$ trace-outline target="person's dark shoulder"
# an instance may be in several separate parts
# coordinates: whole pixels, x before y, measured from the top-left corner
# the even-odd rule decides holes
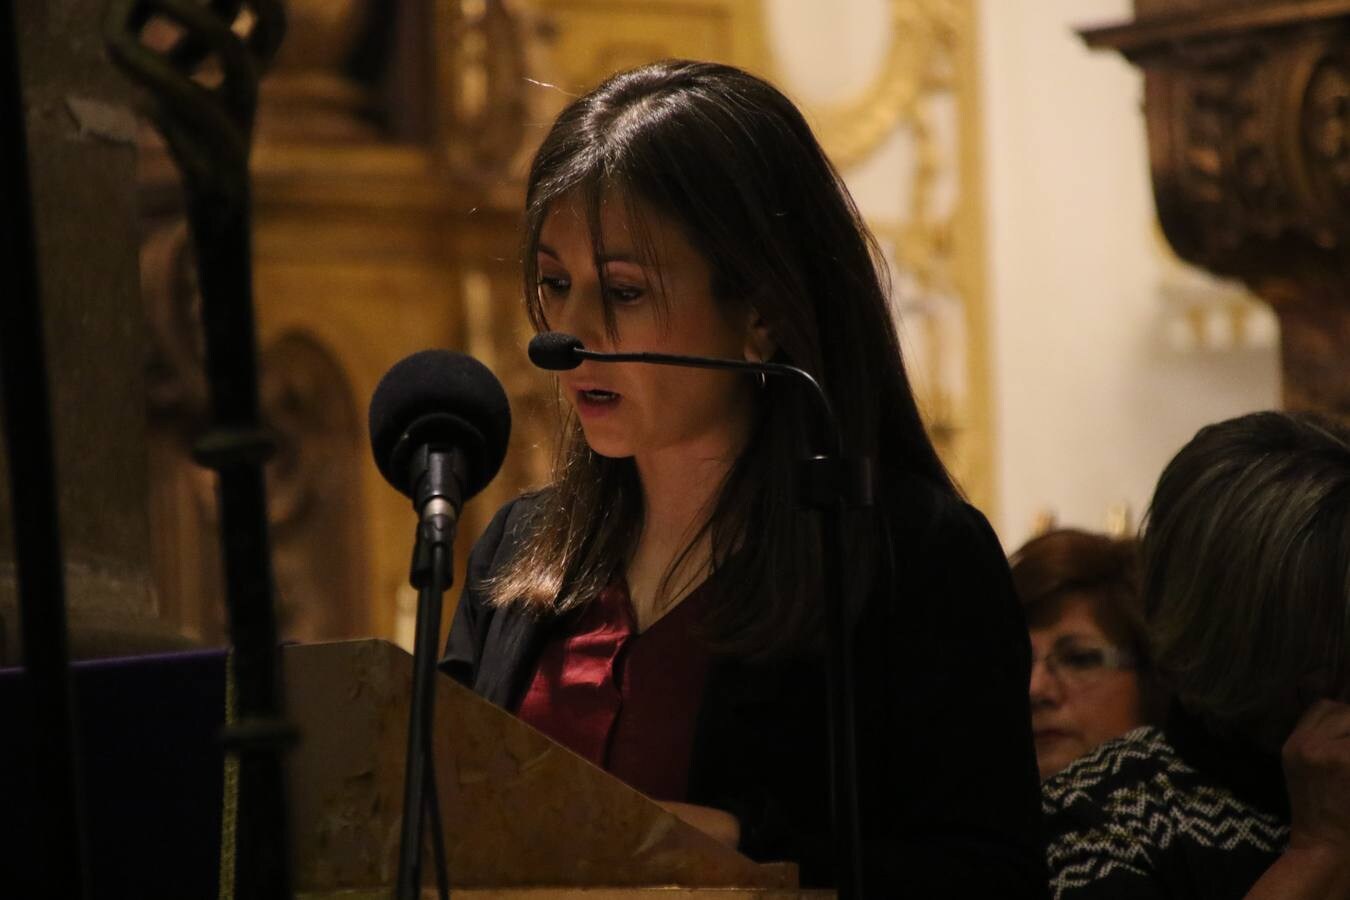
[[[503,505],[494,515],[470,551],[462,591],[456,607],[444,653],[439,664],[440,670],[468,686],[475,686],[479,679],[479,667],[482,662],[488,637],[501,610],[490,602],[488,586],[491,578],[501,571],[522,545],[531,527],[531,520],[543,499],[544,491],[523,494]]]
[[[923,884],[930,896],[997,896],[1044,897],[1046,887],[1043,848],[1039,840],[1039,787],[1028,711],[1029,639],[1001,545],[984,516],[951,488],[914,474],[883,472],[876,491],[878,523],[887,530],[880,579],[868,612],[873,618],[859,634],[862,683],[880,686],[869,709],[869,743],[887,747],[884,768],[894,773],[893,792],[906,798],[897,823],[922,850],[896,860],[915,870],[945,873]]]
[[[918,678],[935,690],[979,691],[992,709],[1017,704],[1018,753],[1025,715],[1026,683],[1030,668],[1030,644],[1022,608],[1017,598],[1004,550],[985,516],[952,489],[915,474],[884,472],[876,491],[878,525],[886,531],[875,570],[878,578],[869,611],[876,626],[891,634],[905,634],[909,639],[905,665],[895,667],[897,677]]]
[[[896,546],[908,556],[932,565],[957,560],[969,564],[973,562],[992,562],[995,569],[1001,570],[1007,566],[999,542],[983,513],[966,501],[953,489],[918,474],[891,468],[882,468],[877,477],[876,503]]]
[[[1002,545],[985,516],[951,488],[916,474],[885,468],[878,474],[876,495],[877,521],[886,534],[882,567],[890,569],[890,578],[898,585],[924,596],[940,595],[946,603],[956,602],[958,608],[996,607],[1003,624],[1024,628]]]
[[[466,591],[481,589],[483,584],[506,564],[519,549],[530,529],[533,517],[537,515],[543,503],[547,502],[548,488],[523,493],[503,504],[495,513],[471,549],[466,570]]]

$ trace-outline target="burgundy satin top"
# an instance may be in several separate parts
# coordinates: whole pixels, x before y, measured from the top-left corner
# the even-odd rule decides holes
[[[544,647],[534,676],[517,712],[522,720],[645,794],[658,800],[683,801],[686,795],[695,726],[710,665],[710,654],[690,633],[705,592],[700,587],[643,632],[638,633],[626,584],[621,582],[606,588],[570,626],[553,635]]]

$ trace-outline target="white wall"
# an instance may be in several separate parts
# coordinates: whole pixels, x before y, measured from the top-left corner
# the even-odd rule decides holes
[[[1183,270],[1160,248],[1149,181],[1142,113],[1142,77],[1115,53],[1087,51],[1072,27],[1129,19],[1131,0],[979,0],[993,354],[998,513],[995,524],[1010,551],[1026,538],[1038,513],[1053,510],[1060,524],[1102,529],[1110,507],[1127,502],[1138,521],[1162,466],[1202,424],[1278,403],[1278,366],[1269,316],[1246,346],[1186,346],[1178,334],[1177,295],[1195,287],[1221,297],[1233,293]]]

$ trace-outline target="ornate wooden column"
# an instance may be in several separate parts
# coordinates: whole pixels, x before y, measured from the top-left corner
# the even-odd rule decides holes
[[[1135,0],[1136,19],[1130,23],[1080,32],[1090,47],[1116,49],[1145,72],[1145,110],[1155,197],[1162,230],[1180,256],[1215,273],[1240,279],[1274,308],[1281,324],[1285,407],[1350,416],[1350,0]]]
[[[100,0],[70,0],[58,3],[7,4],[2,16],[13,16],[17,36],[49,383],[70,650],[76,659],[178,648],[186,643],[160,621],[160,606],[153,589],[147,489],[143,354],[148,331],[137,300],[136,263],[135,129],[129,89],[106,58],[101,29],[105,3]],[[0,450],[0,667],[21,662],[13,534],[25,524],[12,521],[4,453]],[[0,290],[0,304],[12,301]]]

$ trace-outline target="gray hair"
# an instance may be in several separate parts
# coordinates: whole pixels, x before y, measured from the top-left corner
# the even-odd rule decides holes
[[[1312,415],[1263,412],[1228,420],[1202,429],[1165,468],[1154,493],[1143,535],[1143,585],[1153,658],[1161,676],[1187,709],[1217,727],[1256,737],[1291,727],[1302,708],[1316,696],[1345,696],[1350,681],[1350,430]]]

